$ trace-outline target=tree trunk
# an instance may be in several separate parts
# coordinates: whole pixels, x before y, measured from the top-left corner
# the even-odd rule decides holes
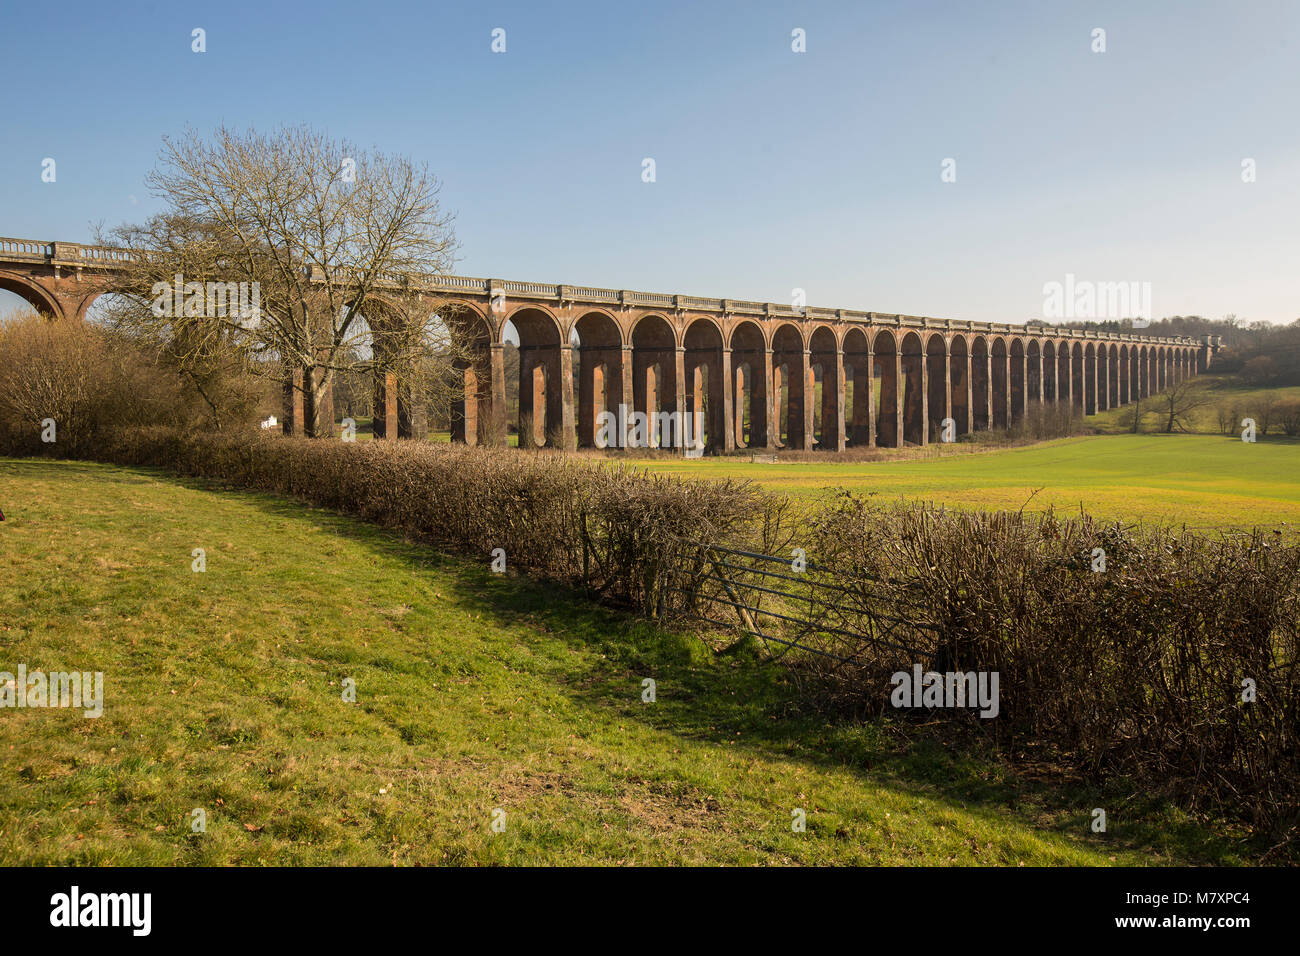
[[[307,436],[316,438],[331,437],[334,431],[333,382],[333,370],[321,367],[304,368],[303,381],[311,383],[305,387],[304,402],[304,416]]]

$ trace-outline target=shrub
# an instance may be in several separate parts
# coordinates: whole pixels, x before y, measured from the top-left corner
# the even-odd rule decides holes
[[[1278,420],[1286,435],[1290,437],[1300,436],[1300,400],[1292,399],[1280,401],[1277,413]]]
[[[1009,428],[1000,430],[1010,441],[1039,441],[1070,436],[1084,431],[1083,417],[1072,405],[1063,403],[1040,403],[1032,400],[1026,406],[1022,417],[1013,421]]]
[[[842,670],[855,694],[883,705],[889,675],[917,664],[938,671],[996,671],[1001,675],[999,733],[1061,747],[1092,775],[1121,771],[1168,789],[1192,805],[1213,804],[1280,832],[1296,824],[1300,798],[1300,548],[1267,531],[1217,538],[1153,528],[1140,532],[1083,518],[956,512],[917,506],[878,507],[848,496],[815,520],[808,554],[854,581],[844,599],[825,607],[823,625],[870,636],[885,616],[905,619],[905,626],[891,629],[891,644],[835,638],[836,648],[853,653],[853,666]],[[1256,701],[1242,702],[1245,679],[1255,682]],[[1093,571],[1093,557],[1105,555],[1105,571]]]
[[[113,429],[146,424],[178,424],[185,419],[186,405],[178,379],[156,367],[147,357],[119,335],[81,321],[51,321],[32,312],[0,325],[0,449],[28,453],[44,451],[67,455],[85,454],[94,448],[98,437]],[[56,441],[51,445],[41,441],[42,421],[54,420]]]

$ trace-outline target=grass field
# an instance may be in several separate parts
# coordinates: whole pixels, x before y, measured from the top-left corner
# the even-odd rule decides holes
[[[0,669],[80,669],[105,673],[105,713],[96,720],[62,709],[0,711],[0,864],[165,864],[814,863],[1108,864],[1242,862],[1254,852],[1117,782],[1098,788],[1040,772],[1016,774],[978,745],[962,756],[899,724],[840,722],[799,713],[779,668],[742,653],[717,656],[696,637],[668,633],[546,587],[442,556],[346,518],[273,497],[216,490],[147,473],[94,464],[0,459]],[[1109,807],[1109,832],[1090,832],[1091,808]],[[658,681],[656,703],[642,703],[642,679]],[[791,832],[793,809],[807,811],[807,833]],[[191,571],[192,550],[206,548],[206,573]],[[207,812],[206,833],[190,832],[195,808]],[[357,703],[342,701],[341,684],[356,680]],[[496,807],[506,812],[505,833],[490,829]]]
[[[1063,439],[1024,447],[971,452],[961,447],[935,457],[859,463],[810,462],[752,463],[743,458],[663,459],[645,461],[654,471],[702,477],[743,476],[775,490],[802,497],[829,496],[839,489],[970,507],[1016,510],[1029,503],[1029,510],[1085,511],[1106,518],[1176,524],[1205,528],[1227,528],[1300,523],[1300,441],[1269,438],[1252,444],[1216,435],[1108,435]]]

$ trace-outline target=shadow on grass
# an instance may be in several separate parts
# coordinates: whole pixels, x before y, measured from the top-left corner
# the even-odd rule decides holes
[[[226,493],[270,516],[310,522],[320,531],[361,544],[379,558],[408,566],[413,573],[434,569],[454,580],[456,605],[483,615],[503,628],[527,626],[538,638],[601,651],[585,672],[559,678],[564,691],[578,703],[682,738],[743,748],[766,757],[801,761],[825,770],[847,770],[878,785],[977,812],[994,821],[1002,810],[1042,830],[1075,839],[1086,831],[1092,807],[1123,808],[1127,824],[1107,837],[1115,849],[1158,850],[1181,862],[1232,864],[1258,859],[1268,848],[1261,838],[1248,838],[1240,828],[1192,821],[1135,781],[1089,782],[1073,777],[1063,764],[1019,767],[980,737],[891,718],[861,721],[816,713],[802,700],[787,668],[766,660],[752,642],[742,642],[726,654],[714,654],[695,632],[659,627],[657,623],[594,603],[577,590],[520,576],[490,574],[487,554],[476,564],[348,516],[277,495],[229,487],[219,482],[178,477],[160,469],[129,469],[84,462],[2,459],[0,477],[48,481],[52,463],[71,475],[130,485],[164,481],[197,491]],[[672,681],[674,707],[644,708],[628,690],[646,676]]]

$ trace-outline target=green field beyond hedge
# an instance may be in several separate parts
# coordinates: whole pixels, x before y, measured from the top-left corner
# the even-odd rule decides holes
[[[964,446],[941,450],[937,457],[858,463],[811,462],[753,463],[744,458],[662,459],[643,462],[654,471],[699,477],[744,477],[781,492],[804,497],[829,495],[840,489],[975,508],[1018,510],[1029,501],[1029,511],[1050,507],[1073,514],[1081,509],[1099,518],[1148,521],[1204,528],[1229,528],[1300,523],[1300,440],[1269,437],[1251,444],[1233,436],[1177,435],[1107,435],[1065,439],[1016,448],[973,451]]]
[[[1236,863],[1257,855],[1116,783],[1111,791],[1038,771],[1013,772],[975,746],[963,756],[889,722],[864,724],[800,715],[785,671],[742,654],[717,657],[695,637],[672,634],[523,579],[490,575],[484,563],[452,560],[356,521],[267,495],[224,491],[139,470],[72,462],[0,459],[0,666],[104,671],[106,711],[97,721],[66,710],[0,711],[0,864],[159,864],[720,863],[1053,864]],[[1239,457],[1281,504],[1295,500],[1276,457],[1296,449],[1205,444],[1206,451]],[[1087,442],[1006,454],[1008,462],[1073,454]],[[1110,807],[1108,833],[1090,832],[1091,809]],[[951,463],[990,476],[991,457]],[[207,811],[207,833],[190,832],[194,808]],[[791,832],[793,809],[807,811],[807,833]],[[656,703],[640,700],[645,677],[658,681]],[[207,572],[192,572],[192,550],[206,548]],[[356,680],[357,703],[343,703],[340,684]],[[490,830],[495,807],[506,811],[506,832]],[[939,461],[887,469],[952,468]],[[1125,468],[1122,457],[1109,465],[1115,482]]]

